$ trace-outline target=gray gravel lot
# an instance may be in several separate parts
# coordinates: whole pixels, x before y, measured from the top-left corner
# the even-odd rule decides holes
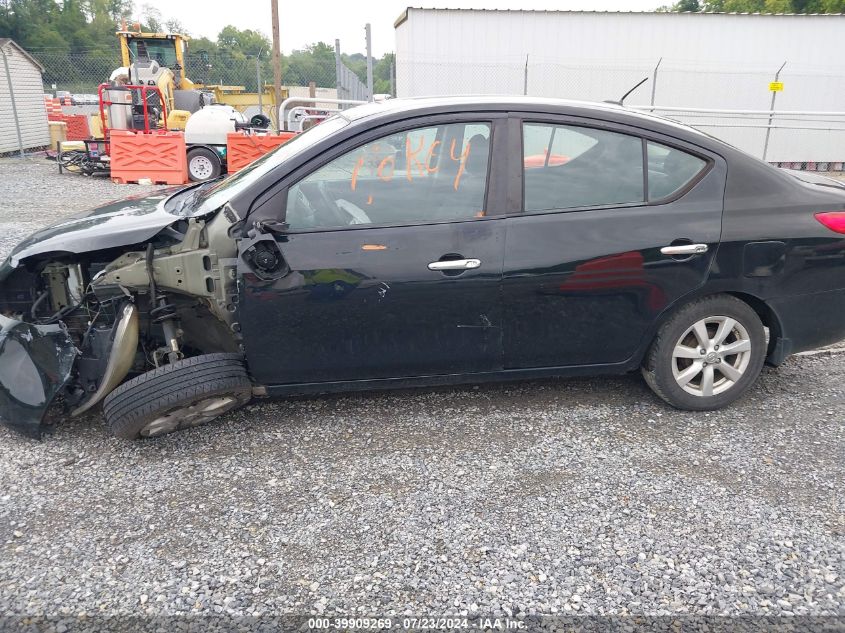
[[[678,412],[657,401],[638,376],[570,380],[257,402],[211,426],[150,441],[131,443],[109,437],[98,414],[57,425],[54,435],[37,443],[0,428],[0,614],[372,614],[515,613],[845,615],[845,406],[845,353],[795,357],[777,370],[767,369],[748,398],[718,414]],[[57,173],[46,160],[0,160],[0,256],[35,227],[102,201],[145,189]]]

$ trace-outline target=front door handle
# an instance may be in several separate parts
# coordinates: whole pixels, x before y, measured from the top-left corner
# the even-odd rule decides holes
[[[660,249],[660,252],[665,255],[674,256],[694,255],[706,253],[708,250],[708,244],[683,244],[681,245],[674,245],[666,246]]]
[[[434,271],[466,270],[479,268],[482,262],[478,259],[456,259],[454,260],[444,260],[432,262],[428,264],[428,269]]]

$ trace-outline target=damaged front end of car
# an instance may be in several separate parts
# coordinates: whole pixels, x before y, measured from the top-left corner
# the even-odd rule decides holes
[[[46,411],[54,400],[61,400],[67,414],[75,417],[90,410],[126,379],[187,356],[215,352],[239,352],[240,344],[237,321],[237,250],[233,229],[240,223],[231,208],[197,217],[178,216],[166,209],[169,196],[163,194],[116,203],[42,231],[24,241],[0,267],[0,422],[33,437],[42,435]]]

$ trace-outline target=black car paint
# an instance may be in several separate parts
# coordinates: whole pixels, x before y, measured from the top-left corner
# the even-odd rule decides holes
[[[441,366],[393,371],[397,355],[439,346],[430,326],[411,328],[411,340],[380,339],[373,331],[375,345],[344,350],[363,366],[384,367],[384,371],[320,373],[298,377],[292,368],[312,350],[322,350],[327,322],[297,323],[297,339],[284,372],[271,377],[279,357],[261,353],[273,335],[267,332],[252,350],[246,336],[247,357],[251,365],[260,365],[271,394],[285,394],[518,378],[628,372],[638,367],[664,315],[690,299],[719,292],[733,293],[753,305],[771,331],[768,361],[777,365],[789,354],[845,338],[845,322],[835,317],[824,318],[824,328],[813,327],[820,310],[826,314],[841,313],[845,296],[844,241],[814,219],[814,212],[845,208],[845,189],[802,181],[703,134],[663,120],[603,106],[487,100],[459,105],[431,100],[359,120],[241,194],[232,204],[252,219],[282,220],[286,188],[334,157],[383,133],[440,120],[492,120],[506,113],[509,117],[507,156],[521,157],[521,120],[560,122],[622,130],[703,156],[711,162],[706,174],[674,199],[643,205],[525,214],[522,208],[521,159],[498,162],[491,172],[489,218],[473,221],[504,224],[501,368],[467,372],[459,357],[444,363],[447,347],[439,347]],[[659,247],[684,242],[707,243],[708,254],[678,260],[660,254]],[[578,285],[579,271],[606,260],[601,284]],[[356,303],[355,293],[366,293],[366,285],[338,297],[338,318],[354,315],[343,308]],[[437,323],[437,309],[427,300],[419,305],[421,319],[413,325]],[[265,315],[279,310],[287,299],[282,291],[275,298],[263,296]],[[439,250],[426,242],[408,256],[419,264]],[[244,321],[251,319],[250,273],[244,277]],[[282,253],[303,235],[292,232],[278,241]],[[616,259],[627,254],[637,254],[643,272],[630,270],[635,259]],[[399,235],[424,228],[394,226]],[[346,230],[336,241],[356,235],[360,229]],[[493,131],[501,142],[503,130]]]
[[[111,202],[81,214],[68,217],[57,223],[35,232],[17,245],[9,256],[9,265],[16,268],[21,261],[38,256],[55,253],[85,253],[141,243],[152,238],[162,230],[175,222],[178,218],[164,208],[164,202],[183,188],[173,187],[150,194],[134,196]]]
[[[505,182],[492,175],[485,205],[488,216],[477,220],[432,223],[413,227],[360,225],[339,230],[292,232],[278,238],[279,249],[292,272],[273,282],[261,281],[252,271],[244,270],[240,305],[243,334],[256,349],[272,344],[280,329],[299,333],[287,339],[285,356],[249,355],[250,371],[262,384],[345,381],[440,374],[445,366],[453,374],[473,374],[503,370],[501,281],[505,226],[503,222]],[[493,126],[490,174],[506,173],[506,116],[482,115]],[[427,264],[446,258],[479,258],[483,267],[456,275],[428,270]],[[361,280],[351,288],[342,284],[327,292],[310,282],[316,277],[330,277],[335,271]],[[355,143],[420,124],[401,122],[355,138]],[[426,117],[426,124],[480,120],[476,115]],[[262,217],[277,219],[278,202]],[[325,154],[320,161],[347,150],[344,145]]]
[[[0,420],[22,433],[35,437],[40,436],[41,425],[45,412],[56,395],[69,380],[77,352],[72,340],[62,324],[38,326],[14,320],[0,315],[0,353],[4,361],[0,364]]]
[[[243,222],[239,322],[250,372],[273,395],[535,377],[620,373],[637,369],[659,324],[674,308],[697,297],[724,291],[748,301],[771,330],[769,360],[778,364],[786,355],[845,338],[845,241],[814,219],[815,212],[845,209],[845,189],[827,182],[806,182],[771,167],[716,140],[679,125],[612,106],[517,99],[401,100],[351,115],[352,123],[257,179],[228,202]],[[488,121],[494,126],[485,218],[407,226],[366,226],[257,236],[273,243],[284,262],[277,275],[261,275],[251,268],[245,233],[259,220],[283,221],[287,187],[344,152],[389,132],[427,125],[434,121]],[[647,204],[523,214],[521,120],[559,122],[621,130],[699,154],[710,161],[706,173],[677,198]],[[26,258],[60,252],[80,253],[136,244],[149,239],[174,222],[159,193],[147,201],[137,198],[42,231],[22,243],[4,266],[4,275]],[[457,255],[483,258],[484,267],[455,276],[427,270],[425,263]],[[659,254],[660,247],[679,240],[708,244],[708,254],[679,261]],[[363,250],[364,245],[385,246],[377,251]]]
[[[505,310],[504,355],[507,369],[623,362],[632,357],[651,334],[653,322],[664,310],[705,283],[713,258],[718,248],[727,165],[720,156],[657,134],[643,134],[645,138],[697,153],[710,163],[688,192],[651,203],[544,212],[524,213],[519,205],[508,218],[503,293]],[[660,247],[688,243],[707,243],[709,252],[701,256],[674,258],[660,254]],[[573,117],[525,117],[548,123],[575,124],[582,123]],[[621,132],[628,131],[624,126],[603,124],[601,128]],[[512,147],[512,155],[519,155],[522,146]],[[516,165],[516,173],[521,176],[524,171]]]

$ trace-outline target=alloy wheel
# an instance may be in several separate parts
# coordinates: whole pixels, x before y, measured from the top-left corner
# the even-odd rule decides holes
[[[234,396],[216,396],[198,401],[187,406],[178,408],[168,412],[152,421],[140,431],[140,435],[144,437],[154,437],[172,432],[178,429],[183,429],[207,423],[240,404],[239,399]]]
[[[677,384],[686,392],[699,397],[709,397],[723,393],[730,389],[742,378],[750,363],[752,346],[750,337],[745,327],[736,319],[725,316],[713,316],[699,320],[684,332],[675,345],[672,351],[672,371]]]

